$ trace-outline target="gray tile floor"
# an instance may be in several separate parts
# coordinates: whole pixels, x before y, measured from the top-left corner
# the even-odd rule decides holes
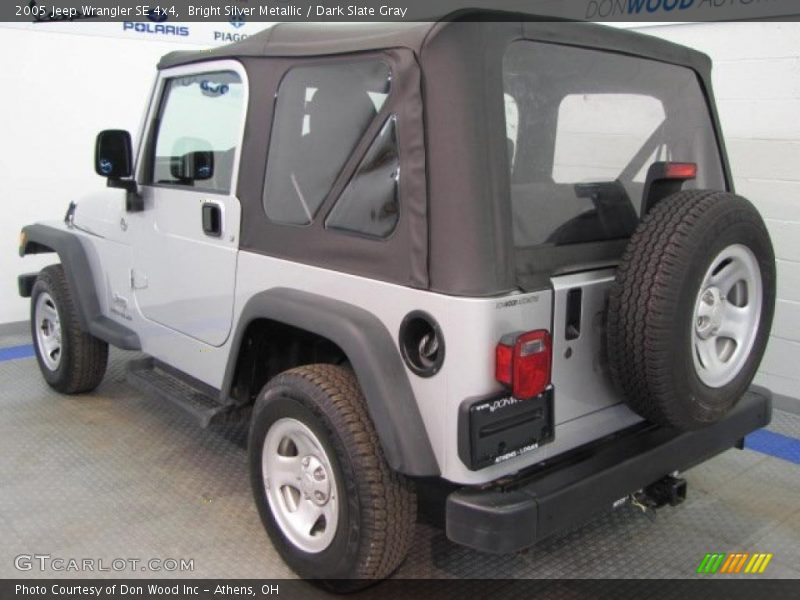
[[[91,395],[64,398],[52,392],[40,378],[34,358],[0,362],[0,578],[82,576],[71,572],[19,573],[13,563],[18,554],[48,554],[53,557],[102,559],[107,566],[115,558],[194,559],[194,571],[182,575],[197,577],[260,578],[294,577],[270,546],[252,502],[246,473],[245,436],[241,427],[202,430],[178,410],[132,391],[124,382],[124,363],[134,355],[113,351],[105,382]],[[472,578],[691,577],[705,552],[761,551],[775,554],[766,574],[776,578],[800,578],[800,466],[748,450],[732,450],[688,472],[689,498],[682,507],[661,509],[654,523],[628,505],[520,554],[508,556],[483,555],[448,542],[440,528],[420,521],[414,547],[397,576],[409,578]],[[772,430],[800,437],[800,416],[776,411]],[[1,335],[0,348],[29,343],[27,335]],[[126,571],[103,576],[156,576],[165,574]]]

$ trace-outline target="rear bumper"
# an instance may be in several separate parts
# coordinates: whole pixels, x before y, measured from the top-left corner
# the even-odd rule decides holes
[[[446,506],[446,528],[448,538],[457,543],[486,552],[507,553],[519,551],[550,535],[571,528],[599,512],[610,509],[615,501],[641,489],[675,471],[683,471],[741,443],[746,435],[768,424],[772,418],[771,392],[760,388],[751,388],[724,420],[702,430],[682,433],[665,428],[651,427],[636,430],[571,454],[558,463],[543,465],[521,474],[512,481],[490,488],[462,488],[448,495]]]

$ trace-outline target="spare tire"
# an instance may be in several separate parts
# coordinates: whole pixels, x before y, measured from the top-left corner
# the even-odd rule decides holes
[[[774,253],[764,222],[753,205],[746,199],[724,192],[693,190],[680,192],[662,200],[643,218],[629,242],[610,293],[607,326],[607,350],[612,379],[634,412],[655,423],[684,430],[696,429],[720,420],[737,402],[753,379],[764,352],[773,318],[776,282]]]

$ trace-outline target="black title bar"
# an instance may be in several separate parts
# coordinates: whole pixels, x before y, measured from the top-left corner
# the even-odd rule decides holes
[[[341,1],[319,0],[162,0],[151,2],[144,0],[27,0],[19,1],[9,0],[0,5],[0,21],[24,23],[91,21],[211,22],[224,21],[246,22],[309,21],[351,22],[356,21],[430,21],[459,18],[465,10],[474,8],[525,14],[557,19],[628,22],[691,22],[756,19],[795,20],[800,14],[797,0],[431,0]],[[484,20],[507,20],[508,16],[485,14],[477,18]]]
[[[734,580],[709,576],[705,579],[685,580],[648,580],[644,579],[608,580],[589,579],[579,580],[510,580],[506,579],[436,580],[390,580],[376,583],[364,591],[343,596],[351,600],[448,600],[517,598],[551,600],[586,598],[594,600],[617,600],[625,598],[645,598],[649,600],[751,600],[755,598],[768,598],[772,600],[795,600],[800,595],[800,582],[795,580],[776,580],[751,578]],[[85,599],[108,600],[157,600],[168,599],[225,600],[317,599],[338,598],[310,583],[299,580],[153,580],[129,579],[102,580],[74,579],[50,580],[0,580],[0,597],[4,600],[78,600]]]

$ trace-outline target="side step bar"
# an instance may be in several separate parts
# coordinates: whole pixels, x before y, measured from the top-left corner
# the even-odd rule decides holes
[[[148,357],[143,359],[131,361],[128,366],[127,380],[130,385],[144,394],[171,402],[184,410],[196,419],[201,427],[205,428],[214,423],[225,421],[233,407],[221,404],[214,395],[214,390],[207,386],[171,369],[152,358]]]

